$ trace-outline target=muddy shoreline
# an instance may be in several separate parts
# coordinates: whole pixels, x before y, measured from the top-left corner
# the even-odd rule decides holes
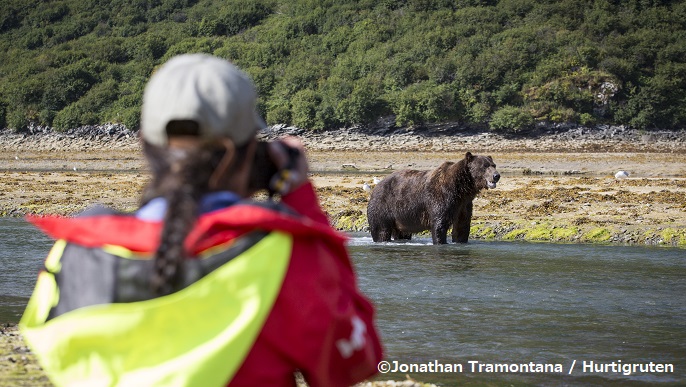
[[[268,140],[287,135],[299,135],[306,144],[314,182],[323,206],[336,228],[343,231],[367,231],[366,206],[368,196],[361,185],[399,169],[431,169],[446,160],[458,160],[466,151],[492,155],[503,178],[496,189],[482,192],[475,201],[471,235],[472,239],[637,244],[686,246],[686,131],[655,131],[647,133],[620,127],[576,128],[552,128],[515,137],[446,125],[442,127],[391,130],[386,127],[315,132],[279,126],[267,129],[260,137]],[[58,133],[42,128],[34,128],[24,133],[0,131],[0,216],[20,217],[29,213],[73,215],[97,203],[128,211],[137,208],[139,193],[149,179],[136,134],[120,126],[110,125]],[[617,170],[629,171],[629,179],[614,179]]]
[[[492,155],[503,178],[496,189],[482,192],[475,200],[471,239],[494,240],[520,240],[573,243],[640,244],[686,247],[686,132],[655,131],[647,133],[618,127],[555,129],[526,136],[509,136],[445,125],[438,133],[428,134],[426,130],[348,129],[314,134],[293,128],[276,127],[261,136],[268,140],[288,134],[301,136],[306,144],[314,181],[323,207],[337,229],[344,231],[366,231],[366,205],[369,195],[360,187],[397,169],[432,169],[445,160],[459,160],[466,151]],[[0,130],[0,216],[21,217],[28,213],[73,215],[97,203],[126,211],[135,210],[140,192],[149,178],[140,152],[137,134],[115,125],[81,129],[61,134],[35,127],[23,134]],[[13,324],[5,324],[0,327],[0,385],[25,386],[51,386]],[[423,386],[406,381],[389,384],[377,383],[364,385]],[[620,169],[630,172],[628,179],[615,179],[614,173]]]

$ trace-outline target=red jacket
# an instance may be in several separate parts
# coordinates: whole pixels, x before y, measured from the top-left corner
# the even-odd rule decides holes
[[[293,236],[292,256],[279,294],[253,346],[233,379],[229,382],[230,386],[264,385],[269,386],[295,386],[293,371],[300,370],[310,386],[350,386],[373,375],[382,356],[380,341],[374,325],[374,308],[357,287],[355,275],[344,243],[346,239],[330,227],[326,216],[320,209],[312,186],[308,183],[282,198],[282,202],[299,214],[293,215],[247,204],[238,204],[202,215],[186,241],[187,250],[192,254],[235,238],[255,229],[284,231]],[[56,239],[63,239],[87,247],[98,247],[107,244],[122,246],[136,252],[154,252],[157,247],[162,224],[158,222],[146,222],[130,216],[105,215],[69,219],[54,217],[32,217],[32,222]]]

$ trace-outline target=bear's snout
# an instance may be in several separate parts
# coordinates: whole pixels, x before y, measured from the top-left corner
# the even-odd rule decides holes
[[[495,172],[491,177],[491,179],[486,178],[487,186],[488,189],[492,189],[496,188],[498,182],[500,178],[500,174],[497,172]]]

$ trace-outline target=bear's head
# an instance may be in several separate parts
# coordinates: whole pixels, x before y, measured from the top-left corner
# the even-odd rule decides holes
[[[471,175],[474,180],[477,190],[486,189],[491,189],[495,188],[500,178],[500,174],[496,171],[496,166],[491,156],[472,155],[469,151],[465,156],[465,160]]]

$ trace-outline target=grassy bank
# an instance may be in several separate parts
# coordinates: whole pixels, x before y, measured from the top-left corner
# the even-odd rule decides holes
[[[0,386],[18,386],[35,387],[52,386],[48,379],[38,364],[34,355],[29,351],[17,329],[16,325],[12,324],[4,324],[0,326]]]

